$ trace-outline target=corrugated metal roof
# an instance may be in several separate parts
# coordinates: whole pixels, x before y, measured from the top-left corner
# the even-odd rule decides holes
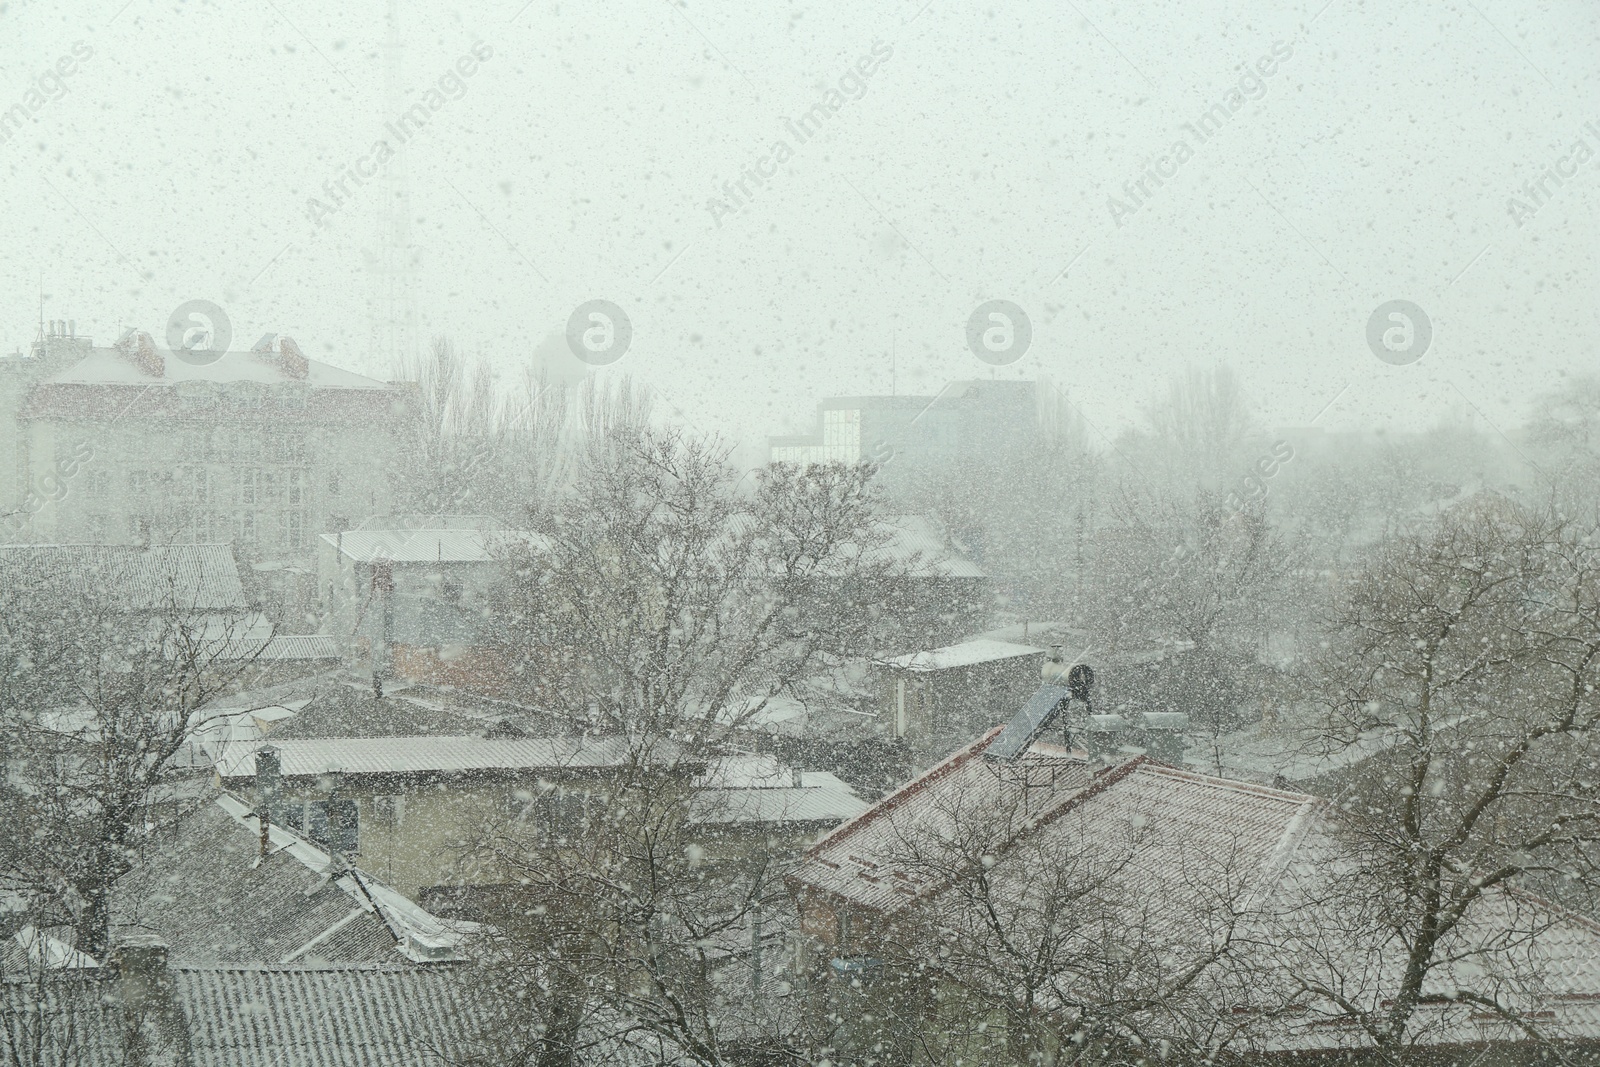
[[[384,1067],[431,1062],[460,1053],[462,1040],[472,1028],[484,1026],[456,973],[417,969],[207,968],[188,967],[175,971],[175,991],[188,1023],[190,1053],[195,1067]]]
[[[692,821],[705,825],[719,825],[807,823],[839,823],[862,814],[870,805],[856,795],[848,785],[831,773],[820,771],[800,771],[798,785],[769,785],[753,787],[704,787],[691,798],[690,813]]]
[[[258,662],[273,662],[338,659],[340,654],[336,641],[331,635],[277,635],[264,639],[239,638],[221,642],[214,656],[220,659],[254,659]]]
[[[980,638],[941,648],[923,651],[882,661],[887,665],[916,672],[937,671],[1039,654],[1043,654],[1045,649],[998,640]]]
[[[499,1062],[508,1053],[503,1003],[460,968],[412,968],[300,966],[182,965],[171,968],[173,996],[192,1067],[392,1067],[471,1062]],[[115,995],[117,978],[107,967],[46,984],[41,991],[26,982],[0,981],[0,1043],[9,1037],[26,1049],[30,1037],[42,1037],[38,1067],[120,1067],[130,1061],[131,1050],[124,1049],[125,1015]],[[586,1024],[580,1038],[594,1062],[639,1067],[663,1062],[654,1043],[608,1036],[626,1028],[600,1010]],[[40,1018],[51,1022],[43,1035],[28,1033]],[[147,1052],[166,1063],[166,1049],[158,1045]]]
[[[599,768],[620,766],[629,756],[626,739],[526,738],[495,739],[465,736],[281,739],[272,743],[279,750],[282,772],[285,776],[312,776],[336,770],[351,774],[455,773],[485,770],[517,770]],[[253,777],[256,746],[230,746],[216,761],[217,772],[224,778]]]
[[[492,546],[498,542],[531,542],[536,535],[525,531],[451,529],[422,529],[356,530],[320,535],[322,540],[336,547],[345,558],[362,561],[388,559],[401,563],[478,563],[493,560]]]
[[[248,607],[230,544],[188,544],[144,547],[124,545],[73,544],[30,544],[26,545],[0,545],[0,580],[12,587],[40,585],[88,597],[111,596],[124,611],[156,611],[172,605],[183,611],[244,610]]]

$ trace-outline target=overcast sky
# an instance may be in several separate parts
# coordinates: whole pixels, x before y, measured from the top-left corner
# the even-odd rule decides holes
[[[387,92],[383,2],[0,2],[0,114],[29,112],[19,133],[0,124],[0,342],[7,352],[33,339],[42,274],[47,318],[69,319],[104,344],[129,324],[161,337],[174,307],[201,298],[225,308],[238,349],[268,331],[294,336],[309,356],[387,377],[373,328],[387,200],[382,179],[351,183],[337,205],[323,189],[389,139],[409,177],[420,335],[445,334],[512,373],[588,299],[613,300],[633,323],[629,352],[600,374],[636,374],[695,426],[746,438],[808,429],[816,399],[827,394],[932,392],[953,377],[1050,377],[1109,436],[1127,423],[1160,379],[1187,363],[1233,363],[1272,424],[1428,424],[1464,410],[1509,429],[1535,394],[1600,364],[1600,6],[1586,0],[1313,0],[1286,2],[1055,0],[753,4],[725,1],[402,3],[403,85]],[[967,319],[991,299],[1013,300],[1032,320],[1032,346],[1018,362],[994,369],[968,350]],[[1369,318],[1389,300],[1409,300],[1428,316],[1432,339],[1418,361],[1382,362],[1368,346]],[[389,129],[396,103],[434,108],[403,146]],[[819,103],[829,112],[821,133],[801,141],[788,125]],[[758,166],[767,175],[739,205],[722,188]],[[1163,184],[1126,189],[1157,165]],[[1220,103],[1211,133],[1198,120]]]

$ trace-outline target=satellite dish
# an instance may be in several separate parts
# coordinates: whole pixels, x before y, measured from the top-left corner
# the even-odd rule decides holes
[[[1094,683],[1094,671],[1086,664],[1075,664],[1068,672],[1066,679],[1067,687],[1072,698],[1080,701],[1088,702],[1090,692]]]

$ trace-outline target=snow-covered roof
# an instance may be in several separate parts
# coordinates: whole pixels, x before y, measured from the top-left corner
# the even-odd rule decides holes
[[[459,959],[465,939],[478,929],[477,924],[438,918],[365,871],[342,861],[336,863],[330,854],[296,832],[269,823],[270,852],[289,854],[309,871],[326,878],[343,890],[356,909],[379,918],[394,938],[394,948],[412,962],[423,963]],[[216,805],[259,839],[259,822],[249,806],[239,798],[225,793],[217,798]],[[316,947],[310,943],[292,951],[282,962],[293,962],[299,955]]]
[[[94,958],[65,942],[44,932],[31,924],[22,926],[8,942],[0,943],[0,960],[4,960],[4,971],[32,971],[42,968],[54,971],[97,968],[99,964]]]
[[[714,761],[696,781],[697,790],[691,802],[691,817],[700,824],[731,825],[758,823],[838,823],[863,813],[869,806],[847,784],[829,772],[790,768],[771,755],[742,754],[723,757]]]
[[[246,609],[246,599],[230,544],[185,544],[152,546],[84,544],[0,544],[0,583],[9,587],[42,584],[91,597],[110,596],[121,611],[157,611],[172,605],[183,611]]]
[[[157,378],[114,347],[90,348],[82,358],[43,379],[43,385],[89,384],[94,385],[172,386],[182,382],[204,382],[222,384],[248,382],[266,384],[302,381],[314,389],[385,390],[392,388],[388,383],[314,360],[306,360],[306,375],[302,378],[287,371],[276,353],[228,352],[214,362],[198,364],[175,358],[171,353],[154,348],[153,355],[160,364],[163,373]]]
[[[593,769],[621,766],[630,755],[626,740],[621,738],[486,738],[470,736],[414,736],[305,739],[285,738],[274,741],[284,776],[314,776],[333,771],[351,774],[403,774],[458,773],[491,770],[538,770]],[[230,745],[219,753],[215,768],[223,779],[254,777],[255,755],[260,745]]]
[[[831,773],[823,771],[796,771],[790,784],[753,787],[707,788],[696,792],[690,800],[691,821],[706,825],[786,824],[837,824],[860,814],[870,807],[848,785]]]
[[[494,560],[493,549],[494,544],[515,540],[528,541],[534,537],[528,532],[451,528],[427,529],[365,529],[321,534],[322,541],[336,547],[343,557],[364,562],[376,559],[388,559],[401,563],[478,563]]]
[[[439,919],[399,895],[369,873],[334,857],[302,835],[284,826],[270,825],[267,853],[261,854],[259,823],[244,799],[225,793],[204,804],[184,822],[179,836],[147,846],[138,866],[117,887],[112,900],[116,924],[153,931],[167,943],[173,962],[272,964],[430,963],[460,958],[463,940],[475,927]]]
[[[1310,796],[1176,769],[1144,758],[1098,767],[1029,750],[1012,764],[983,758],[999,731],[992,731],[821,840],[806,853],[790,882],[806,900],[894,915],[916,905],[944,928],[963,928],[974,909],[992,908],[1026,923],[1047,912],[1046,899],[1070,900],[1073,884],[1097,884],[1098,919],[1143,940],[1164,966],[1180,971],[1192,961],[1215,958],[1217,938],[1227,938],[1250,975],[1251,991],[1242,991],[1224,978],[1197,993],[1235,1014],[1238,1039],[1268,1052],[1367,1046],[1366,1032],[1345,1024],[1347,1003],[1381,1007],[1409,958],[1405,940],[1338,894],[1334,883],[1355,865],[1328,805]],[[1539,1013],[1553,1035],[1600,1038],[1600,924],[1508,887],[1488,888],[1470,916],[1451,931],[1439,966],[1427,978],[1417,1037],[1426,1044],[1525,1039],[1515,1025],[1460,998],[1455,991],[1487,986],[1503,1005]],[[977,902],[962,887],[981,860],[984,888]],[[1306,982],[1341,989],[1341,1004],[1310,995]],[[1260,1004],[1297,1003],[1298,1011],[1257,1013],[1238,998]],[[1063,857],[1062,871],[1049,871],[1051,855]]]
[[[371,966],[225,965],[169,966],[170,991],[181,1030],[182,1057],[174,1058],[159,1039],[141,1051],[151,1063],[181,1062],[197,1067],[389,1067],[399,1064],[462,1062],[491,1031],[492,1022],[482,999],[473,997],[459,970]],[[36,988],[30,983],[0,982],[0,1041],[10,1038],[24,1048],[30,1035],[39,1041],[39,1063],[53,1067],[108,1067],[137,1061],[138,1054],[124,1046],[128,1019],[117,995],[115,970],[101,967]],[[41,1017],[58,1021],[58,1030],[29,1034],[30,1023]]]
[[[915,672],[937,671],[1040,654],[1046,651],[1036,647],[997,640],[979,638],[944,647],[901,656],[882,661],[886,665]]]

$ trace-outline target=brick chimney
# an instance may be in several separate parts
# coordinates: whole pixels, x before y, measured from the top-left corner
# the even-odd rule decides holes
[[[278,363],[280,367],[288,377],[298,380],[307,380],[310,364],[293,338],[285,336],[279,339]]]
[[[172,975],[168,967],[168,946],[158,935],[145,932],[126,932],[119,935],[110,957],[116,976],[114,998],[122,1016],[123,1062],[148,1067],[186,1067],[190,1062],[186,1021],[177,1002]]]

